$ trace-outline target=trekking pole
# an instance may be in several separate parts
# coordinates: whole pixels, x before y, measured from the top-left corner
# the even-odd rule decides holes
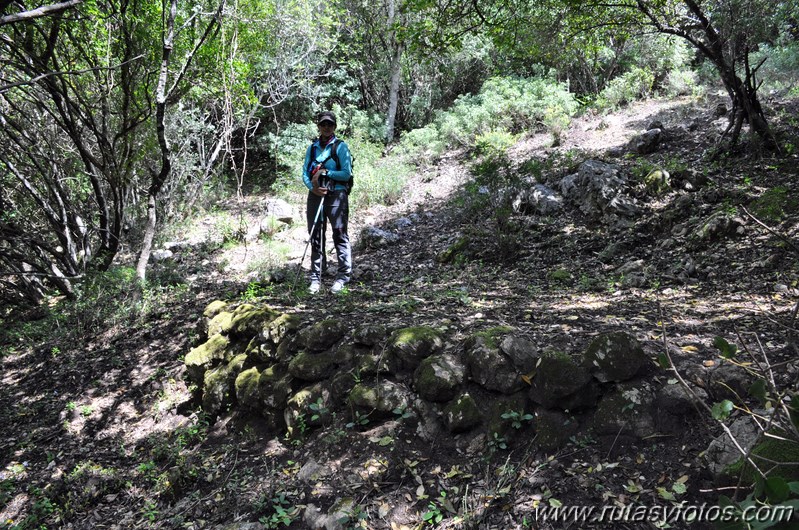
[[[315,215],[312,227],[309,233],[309,237],[303,254],[296,273],[295,278],[292,289],[292,291],[296,289],[296,284],[299,278],[303,263],[317,226],[321,217],[323,209],[324,203],[324,197],[321,197],[320,204]]]

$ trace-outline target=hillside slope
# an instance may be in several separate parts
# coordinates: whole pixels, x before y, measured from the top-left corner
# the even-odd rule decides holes
[[[604,333],[624,333],[638,340],[648,360],[636,381],[654,388],[679,387],[675,373],[659,368],[658,357],[668,351],[681,374],[709,406],[748,391],[753,381],[720,360],[716,336],[738,345],[755,365],[771,364],[776,387],[795,390],[797,382],[797,240],[799,221],[797,154],[788,148],[778,157],[739,156],[711,163],[706,155],[725,123],[713,104],[684,101],[641,102],[613,115],[581,117],[555,148],[545,136],[526,137],[497,162],[456,152],[416,175],[399,203],[354,213],[351,232],[356,240],[354,281],[345,295],[308,297],[292,280],[304,246],[302,226],[281,236],[294,261],[268,282],[257,266],[269,251],[260,238],[245,246],[207,245],[210,222],[200,222],[185,234],[188,244],[154,268],[153,275],[174,275],[177,286],[145,321],[93,321],[90,307],[80,329],[33,344],[22,331],[4,340],[0,422],[11,435],[2,444],[1,526],[93,528],[415,528],[437,524],[441,528],[563,528],[565,523],[536,520],[535,506],[629,507],[716,504],[720,494],[704,453],[722,427],[683,399],[668,432],[657,428],[664,404],[648,402],[650,421],[632,432],[626,419],[599,433],[594,413],[557,412],[581,427],[544,449],[541,418],[550,414],[531,402],[507,407],[501,434],[480,428],[453,435],[443,428],[439,409],[414,406],[384,420],[363,421],[340,403],[330,407],[336,414],[318,428],[308,425],[291,439],[263,416],[234,408],[212,418],[203,414],[186,378],[183,357],[202,340],[197,325],[206,306],[216,299],[265,305],[296,316],[307,326],[331,317],[353,330],[367,323],[391,330],[417,326],[432,326],[444,335],[448,352],[463,352],[475,334],[507,334],[533,345],[538,352],[578,354]],[[583,208],[566,199],[558,208],[541,214],[525,192],[540,184],[560,193],[564,178],[578,174],[587,159],[613,165],[626,180],[622,193],[637,209],[633,215]],[[798,102],[775,102],[774,124],[787,145],[799,145]],[[658,120],[664,135],[654,153],[632,156],[627,142]],[[266,197],[251,197],[230,213],[258,220]],[[519,211],[504,208],[510,188],[492,186],[491,179],[512,184]],[[644,179],[658,169],[670,172],[668,187]],[[652,528],[649,522],[630,519],[617,527]],[[588,521],[574,527],[606,527],[608,522]],[[476,395],[487,402],[500,398],[476,389]],[[366,227],[379,228],[385,238],[370,237]],[[639,413],[635,402],[617,412]],[[672,528],[689,527],[688,521],[672,521]],[[600,385],[605,397],[617,388]]]

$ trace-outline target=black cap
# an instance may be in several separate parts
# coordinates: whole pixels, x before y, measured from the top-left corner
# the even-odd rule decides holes
[[[321,124],[323,122],[327,121],[332,122],[336,126],[336,118],[334,113],[329,111],[324,111],[319,114],[317,120],[317,124]]]

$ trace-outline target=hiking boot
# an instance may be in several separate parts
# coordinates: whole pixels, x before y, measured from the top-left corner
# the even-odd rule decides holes
[[[312,281],[309,286],[307,291],[311,294],[315,294],[319,292],[321,287],[321,283],[318,281]]]
[[[341,292],[345,285],[345,282],[342,280],[336,280],[333,284],[331,288],[331,293],[336,294],[340,292]]]

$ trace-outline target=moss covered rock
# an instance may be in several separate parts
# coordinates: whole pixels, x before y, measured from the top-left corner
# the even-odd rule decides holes
[[[333,404],[330,390],[326,384],[322,383],[317,384],[302,388],[288,399],[284,413],[284,418],[289,436],[303,435],[308,428],[323,425],[331,419]]]
[[[203,313],[203,316],[208,319],[211,319],[221,312],[227,307],[228,303],[220,300],[217,300],[210,303],[205,309]]]
[[[207,335],[211,337],[217,334],[222,333],[226,334],[229,332],[231,323],[233,316],[232,312],[222,311],[209,320],[207,327]]]
[[[265,364],[273,363],[277,361],[277,347],[273,344],[269,342],[263,342],[262,336],[256,336],[251,339],[244,352],[251,358],[253,362]]]
[[[535,369],[540,355],[535,345],[524,337],[508,334],[502,340],[500,344],[500,348],[510,359],[517,370],[523,374],[529,374]]]
[[[301,321],[298,316],[285,313],[280,315],[273,320],[269,322],[263,327],[262,336],[265,340],[269,340],[275,345],[280,344],[290,333],[294,333],[299,327]]]
[[[337,319],[327,319],[316,323],[302,330],[300,334],[306,348],[311,351],[322,351],[329,348],[345,336],[348,329],[345,323]]]
[[[560,352],[547,352],[542,355],[539,364],[532,377],[532,382],[529,392],[530,400],[549,408],[556,407],[564,409],[569,408],[564,406],[568,400],[563,399],[569,396],[580,392],[591,382],[591,375],[587,369],[567,354]]]
[[[373,346],[385,339],[388,333],[386,327],[378,324],[365,324],[356,329],[353,334],[353,343],[366,346]]]
[[[671,177],[668,171],[664,169],[654,169],[644,177],[644,183],[648,193],[655,195],[659,195],[671,190]]]
[[[261,371],[259,379],[259,396],[260,400],[268,409],[275,410],[282,410],[286,405],[288,397],[293,392],[294,379],[288,374],[286,365],[278,364],[269,367]]]
[[[397,369],[413,371],[423,359],[440,351],[444,345],[444,339],[438,331],[430,327],[420,326],[404,328],[397,330],[391,334],[387,341],[386,349],[392,359],[392,363],[396,365]]]
[[[198,384],[202,382],[205,372],[226,358],[230,342],[223,334],[215,334],[204,343],[191,350],[186,356],[184,361],[189,379]]]
[[[444,402],[453,399],[464,382],[466,375],[466,367],[458,358],[450,354],[439,354],[428,357],[421,362],[414,375],[414,382],[417,393],[424,399],[435,402]]]
[[[788,482],[799,481],[799,443],[788,434],[783,432],[772,432],[773,435],[778,436],[782,439],[764,437],[760,443],[753,448],[750,455],[753,462],[769,477],[781,477]],[[739,456],[735,461],[724,469],[724,475],[736,478],[740,477],[745,485],[753,485],[757,480],[759,475],[752,465]]]
[[[386,374],[391,373],[391,368],[388,355],[382,350],[377,352],[370,350],[361,353],[357,355],[353,362],[355,371],[362,376],[368,376],[380,374]]]
[[[635,376],[649,360],[638,341],[631,335],[621,332],[602,334],[592,342],[584,353],[584,364],[593,374],[595,378],[601,382],[619,382],[629,380]]]
[[[536,434],[535,443],[542,449],[546,451],[554,451],[566,445],[570,440],[579,430],[579,424],[576,419],[558,411],[546,410],[537,410],[534,416],[534,422]]]
[[[313,353],[305,351],[297,354],[288,364],[288,370],[291,375],[304,381],[313,382],[322,380],[331,376],[336,366],[334,353],[330,352],[318,353]]]
[[[518,392],[512,395],[506,395],[498,396],[490,401],[485,417],[486,425],[486,431],[490,439],[493,439],[495,434],[500,437],[508,439],[517,433],[520,427],[513,426],[513,423],[519,421],[524,415],[528,408],[527,398],[525,392]]]
[[[473,397],[468,393],[464,393],[449,402],[444,409],[444,419],[447,429],[452,433],[459,433],[468,431],[478,426],[482,420],[482,415]]]
[[[466,260],[466,252],[470,243],[470,238],[467,236],[462,236],[446,249],[438,254],[436,258],[438,262],[443,264],[450,263],[459,264]]]
[[[266,326],[279,317],[280,313],[266,306],[258,307],[248,304],[242,304],[233,312],[228,333],[233,336],[240,337],[251,337],[260,334]]]
[[[360,383],[355,385],[350,392],[348,399],[350,405],[363,414],[373,417],[381,418],[392,417],[397,409],[405,410],[409,407],[411,400],[410,394],[405,387],[395,382],[383,380],[377,383]]]
[[[242,371],[247,358],[246,354],[241,354],[236,356],[227,363],[218,366],[205,372],[203,384],[203,395],[202,399],[204,411],[210,414],[216,414],[222,411],[224,407],[232,402],[235,380],[238,375]]]
[[[262,405],[259,388],[260,384],[260,372],[257,367],[253,367],[241,372],[235,379],[235,391],[236,399],[240,406],[246,408],[255,410],[259,409]]]
[[[471,379],[484,388],[506,394],[511,394],[523,389],[526,385],[519,372],[515,367],[512,360],[500,350],[498,338],[481,334],[476,334],[467,341],[466,361]]]
[[[596,433],[602,435],[624,435],[643,438],[654,433],[656,429],[653,414],[653,405],[655,401],[655,391],[649,383],[643,382],[634,383],[628,382],[617,386],[600,400],[593,418],[593,428]]]

